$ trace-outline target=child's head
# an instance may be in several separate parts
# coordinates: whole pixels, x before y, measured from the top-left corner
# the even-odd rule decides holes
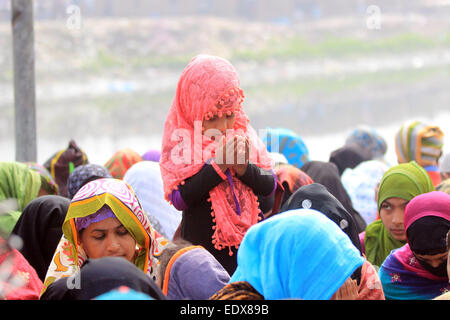
[[[435,275],[441,277],[447,277],[448,242],[446,244],[446,238],[450,229],[450,195],[443,192],[434,191],[419,195],[412,199],[407,206],[405,210],[405,226],[409,247],[418,261],[426,270]]]
[[[204,119],[202,123],[203,133],[209,136],[213,136],[218,133],[219,130],[221,135],[225,135],[227,130],[233,130],[236,119],[236,114],[232,111],[226,114],[222,114],[222,116],[216,115],[211,118]]]
[[[229,129],[245,128],[248,122],[247,118],[243,112],[241,103],[242,104],[244,97],[243,91],[240,87],[239,78],[237,72],[231,63],[225,59],[219,57],[207,55],[198,55],[192,59],[181,75],[178,85],[176,98],[179,106],[179,112],[183,113],[186,120],[193,126],[195,121],[201,121],[203,131],[210,129],[217,129],[222,133]]]
[[[389,232],[394,239],[401,241],[406,241],[406,233],[404,227],[404,212],[405,208],[409,201],[398,197],[386,198],[382,203],[379,210],[379,214],[384,226]]]
[[[386,171],[380,183],[377,199],[379,214],[384,226],[390,233],[393,238],[400,241],[406,241],[406,235],[404,225],[404,211],[406,206],[411,199],[420,194],[433,191],[434,189],[432,182],[426,171],[414,162],[410,162],[395,166]]]
[[[227,142],[236,140],[245,141],[245,147],[250,146],[247,159],[261,168],[268,169],[272,167],[272,162],[265,146],[254,129],[250,126],[250,121],[243,109],[244,92],[240,87],[239,77],[236,70],[232,64],[224,58],[208,55],[196,55],[182,71],[178,82],[175,96],[165,121],[162,140],[160,164],[164,187],[166,201],[174,189],[186,179],[199,171],[205,162],[215,157],[216,149],[221,146],[218,142],[225,133]]]

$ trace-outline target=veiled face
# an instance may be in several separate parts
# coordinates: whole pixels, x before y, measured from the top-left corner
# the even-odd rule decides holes
[[[233,65],[228,61],[220,57],[205,55],[195,56],[181,74],[177,88],[177,100],[179,108],[178,112],[191,124],[195,121],[202,120],[207,113],[213,113],[208,116],[213,117],[221,108],[224,113],[224,107],[231,107],[227,102],[236,95],[230,91],[235,90],[241,91],[239,88],[240,84],[237,72]],[[225,101],[225,105],[220,103]]]
[[[447,258],[448,260],[448,252],[444,252],[446,253],[442,253],[433,255],[423,255],[415,254],[417,258],[418,258],[429,265],[435,268],[447,261],[447,265],[448,268],[448,263]]]
[[[204,134],[210,137],[215,135],[214,132],[220,131],[221,135],[225,135],[226,134],[226,130],[232,130],[234,127],[235,122],[236,118],[235,113],[231,113],[230,115],[226,114],[225,114],[220,117],[217,115],[212,118],[208,120],[203,120],[203,122]],[[211,130],[214,129],[216,130]]]
[[[128,231],[120,222],[117,218],[108,218],[91,224],[80,233],[79,242],[88,257],[93,259],[108,256],[115,256],[122,257],[133,263],[134,263],[136,251],[136,242]]]

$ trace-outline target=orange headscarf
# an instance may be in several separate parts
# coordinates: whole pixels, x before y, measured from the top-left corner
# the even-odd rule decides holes
[[[130,167],[139,162],[143,161],[142,157],[138,153],[133,150],[129,148],[125,148],[116,152],[103,166],[109,171],[113,178],[119,179],[123,179],[125,174]]]

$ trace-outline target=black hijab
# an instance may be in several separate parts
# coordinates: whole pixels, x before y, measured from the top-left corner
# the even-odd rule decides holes
[[[23,241],[23,245],[20,251],[25,258],[36,271],[40,279],[44,282],[45,276],[56,248],[62,236],[62,227],[70,202],[67,198],[55,195],[47,195],[36,198],[29,203],[24,209],[12,232],[12,233],[21,237]]]
[[[362,256],[362,251],[356,224],[352,216],[334,196],[322,185],[318,183],[314,183],[298,188],[289,198],[282,207],[281,212],[302,208],[310,208],[319,211],[324,214],[338,225],[348,236],[354,245],[360,252]],[[351,277],[357,280],[359,285],[361,278],[361,268],[358,268]]]
[[[355,168],[359,164],[364,161],[371,160],[372,158],[369,152],[361,147],[355,144],[347,144],[333,151],[330,155],[329,162],[334,163],[337,167],[339,171],[339,175],[342,175],[346,168]]]
[[[41,297],[41,300],[90,300],[119,287],[125,286],[131,289],[148,295],[156,300],[167,300],[161,290],[151,278],[133,264],[122,257],[104,257],[97,259],[88,259],[82,266],[79,272],[72,277],[62,278],[50,284]]]
[[[411,250],[414,254],[419,262],[426,270],[435,275],[441,277],[447,277],[447,260],[435,268],[415,255],[434,255],[443,253],[447,251],[447,234],[450,229],[450,221],[441,217],[435,216],[424,216],[411,224],[406,231],[409,245]]]
[[[339,171],[335,164],[330,162],[314,161],[310,161],[303,166],[301,170],[311,177],[314,182],[321,184],[326,187],[331,194],[339,200],[339,201],[352,216],[356,224],[357,233],[360,233],[364,231],[367,225],[363,218],[360,215],[354,208],[350,198],[341,181]]]

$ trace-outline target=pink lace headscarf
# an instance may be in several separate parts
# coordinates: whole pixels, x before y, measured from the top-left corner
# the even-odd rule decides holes
[[[206,161],[215,156],[215,149],[217,142],[203,135],[202,121],[207,120],[217,115],[220,117],[234,112],[235,117],[234,133],[227,134],[227,139],[231,138],[235,133],[246,137],[251,145],[249,161],[263,169],[272,169],[272,160],[265,146],[249,123],[249,119],[243,111],[242,104],[244,97],[235,68],[225,59],[218,57],[206,55],[195,56],[181,74],[178,84],[175,97],[166,119],[163,136],[160,164],[166,200],[169,196],[180,184],[184,184],[184,180],[198,173]],[[258,221],[259,208],[257,198],[251,189],[240,181],[232,171],[232,182],[234,186],[234,192],[239,203],[241,214],[236,213],[237,209],[229,182],[225,180],[210,191],[210,198],[207,200],[212,202],[212,211],[214,235],[212,241],[218,250],[233,246],[238,247],[247,229]]]

